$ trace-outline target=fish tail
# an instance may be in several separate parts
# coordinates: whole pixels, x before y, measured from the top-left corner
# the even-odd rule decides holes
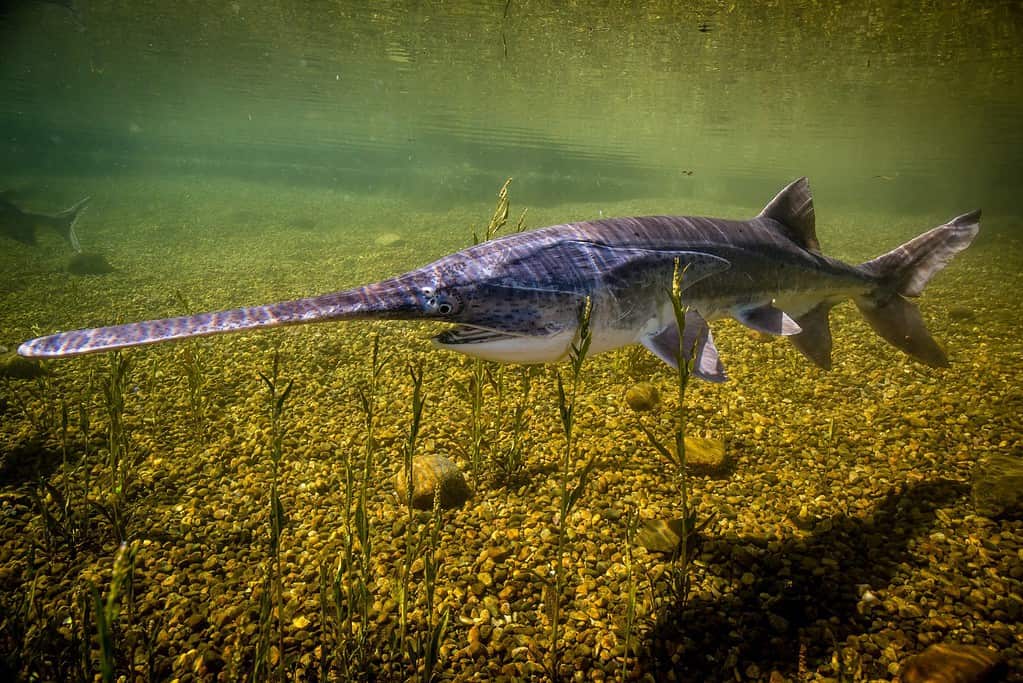
[[[917,306],[908,299],[921,295],[929,280],[957,254],[969,246],[978,233],[981,212],[977,210],[952,219],[947,223],[926,232],[881,256],[860,265],[860,270],[877,282],[877,286],[865,294],[855,298],[856,305],[878,335],[913,358],[930,366],[943,367],[948,365],[946,355],[927,330]]]
[[[91,196],[86,196],[70,207],[53,216],[56,226],[75,252],[80,252],[82,251],[80,242],[75,230],[75,226],[82,212],[91,199]]]

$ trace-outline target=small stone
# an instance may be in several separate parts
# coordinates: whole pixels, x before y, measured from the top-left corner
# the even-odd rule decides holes
[[[1006,673],[1006,664],[996,652],[981,646],[946,643],[929,646],[924,652],[909,659],[901,674],[901,683],[981,683],[988,681],[1000,680]]]
[[[974,508],[978,515],[994,519],[1023,513],[1023,458],[1004,454],[995,454],[981,458],[974,467],[972,481],[972,498]]]
[[[648,382],[641,382],[634,385],[627,390],[625,396],[626,402],[632,410],[639,412],[643,412],[651,410],[659,403],[659,393],[656,387],[652,384]]]
[[[452,460],[444,456],[436,454],[426,454],[414,457],[412,465],[412,481],[413,485],[412,504],[416,509],[429,510],[433,508],[434,498],[439,492],[439,504],[442,509],[458,508],[471,497],[472,493],[463,474]],[[400,500],[404,501],[408,495],[405,472],[399,472],[395,478],[395,486]]]

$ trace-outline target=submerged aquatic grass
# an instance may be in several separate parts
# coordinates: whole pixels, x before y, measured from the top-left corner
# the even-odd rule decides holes
[[[467,382],[456,382],[456,385],[468,401],[470,410],[470,419],[468,439],[467,454],[474,485],[479,488],[483,480],[484,468],[484,451],[487,447],[487,438],[488,426],[485,414],[485,393],[486,387],[490,382],[490,373],[486,362],[477,358],[470,360],[470,373]]]
[[[560,367],[554,369],[556,382],[558,411],[564,439],[564,445],[558,468],[558,501],[555,556],[552,574],[553,582],[547,581],[544,591],[544,606],[549,625],[548,650],[540,661],[553,680],[561,680],[562,628],[562,604],[567,583],[565,560],[568,547],[568,519],[584,492],[590,476],[597,462],[596,450],[578,470],[573,467],[577,454],[577,400],[582,383],[581,372],[592,341],[590,324],[592,312],[592,301],[588,296],[579,310],[577,335],[570,348],[567,386]]]
[[[114,561],[110,583],[105,597],[101,595],[98,588],[93,584],[90,589],[99,647],[99,661],[100,675],[104,683],[112,683],[116,680],[117,658],[117,634],[120,630],[118,626],[122,609],[128,614],[128,622],[122,629],[127,632],[132,630],[132,620],[134,616],[134,589],[133,578],[139,545],[122,543],[118,548]]]
[[[288,380],[283,386],[280,374],[281,358],[279,349],[274,349],[270,373],[258,372],[266,390],[270,427],[269,459],[271,466],[271,484],[269,506],[269,546],[270,562],[266,575],[260,608],[260,642],[257,648],[257,665],[253,671],[253,679],[257,680],[257,673],[279,681],[285,680],[283,605],[284,595],[281,559],[281,538],[287,522],[287,517],[280,498],[280,471],[284,453],[283,444],[286,428],[283,421],[284,409],[294,385],[294,380]]]
[[[202,354],[199,340],[190,340],[182,344],[180,366],[184,373],[187,384],[190,417],[194,431],[199,441],[205,441],[207,432],[205,417],[206,401],[204,390],[206,385],[205,366],[205,361]],[[184,314],[191,310],[187,300],[183,293],[176,291],[175,296]]]
[[[398,608],[398,629],[392,644],[392,653],[396,661],[406,662],[410,671],[415,671],[419,680],[428,683],[436,678],[441,657],[440,647],[448,628],[450,612],[436,605],[436,591],[441,565],[439,552],[440,530],[443,522],[440,485],[434,492],[432,513],[423,526],[413,504],[415,486],[414,475],[414,461],[423,424],[423,412],[425,405],[422,364],[413,367],[410,363],[408,370],[412,390],[407,438],[402,446],[402,466],[401,475],[405,480],[405,495],[402,501],[406,515],[403,554],[395,583],[395,602]],[[414,625],[410,620],[413,604],[422,604],[422,620]],[[418,559],[422,565],[422,578],[417,590],[413,581],[414,565]]]
[[[502,367],[496,387],[500,409],[498,415],[499,439],[492,450],[490,464],[496,481],[505,486],[517,485],[521,482],[527,462],[529,439],[529,424],[532,411],[532,394],[533,378],[536,370],[529,366],[520,366],[515,372],[518,378],[518,390],[515,394],[514,405],[511,411],[510,425],[504,430],[503,407],[506,402],[505,395],[508,371]]]
[[[504,452],[512,459],[503,458],[497,451],[502,428],[503,388],[504,367],[478,358],[469,360],[470,370],[468,380],[455,383],[468,403],[470,410],[469,437],[466,449],[474,486],[478,489],[483,483],[487,461],[496,466],[492,472],[503,476],[504,465],[514,462],[520,452],[513,450]],[[507,178],[500,189],[494,210],[484,230],[480,233],[473,225],[471,232],[473,246],[495,239],[507,226],[510,210],[510,197],[508,188],[513,179]],[[486,392],[488,385],[496,395],[497,411],[496,419],[488,419],[485,412]],[[524,209],[512,232],[521,232],[524,228],[526,211]],[[486,449],[490,449],[490,459],[486,458]],[[519,415],[520,421],[517,426],[522,427],[521,419],[524,415]]]
[[[128,541],[130,536],[129,526],[133,516],[132,498],[138,478],[138,466],[142,455],[132,450],[130,437],[125,422],[125,409],[132,366],[128,359],[117,350],[109,354],[108,372],[102,387],[107,419],[107,449],[108,491],[97,500],[92,501],[94,508],[108,521],[118,545]]]
[[[422,391],[423,375],[422,365],[415,367],[410,364],[407,369],[412,386],[411,411],[407,435],[401,449],[403,460],[401,474],[405,481],[405,495],[402,503],[406,515],[404,553],[397,580],[394,585],[396,603],[398,607],[398,625],[397,638],[392,647],[394,656],[400,660],[404,656],[414,658],[416,651],[408,641],[409,629],[409,614],[412,597],[412,564],[419,550],[416,529],[416,512],[413,504],[414,492],[414,460],[422,423],[422,415],[425,402]]]
[[[678,405],[673,436],[674,450],[670,449],[657,435],[640,420],[639,424],[650,443],[656,451],[673,469],[673,475],[677,481],[679,497],[678,501],[681,518],[681,528],[678,545],[672,554],[668,580],[670,594],[667,606],[677,614],[683,612],[688,606],[692,584],[692,559],[695,542],[700,531],[711,521],[711,516],[698,523],[697,511],[691,501],[692,489],[686,458],[686,436],[688,425],[688,413],[686,394],[696,356],[698,340],[694,340],[692,348],[685,348],[684,333],[688,308],[682,302],[683,281],[685,269],[676,258],[674,266],[671,288],[668,294],[678,332],[677,364],[675,378]]]
[[[375,334],[369,355],[368,377],[355,389],[362,418],[363,443],[361,457],[344,454],[344,499],[342,509],[342,550],[335,562],[321,561],[319,595],[322,625],[330,636],[320,660],[321,681],[334,672],[345,680],[356,680],[368,676],[369,664],[376,648],[371,638],[371,622],[374,598],[373,544],[368,496],[373,479],[378,445],[376,432],[379,419],[378,402],[381,379],[387,360],[380,352],[380,336]]]

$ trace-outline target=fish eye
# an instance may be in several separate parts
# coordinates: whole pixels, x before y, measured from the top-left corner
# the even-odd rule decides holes
[[[439,304],[438,308],[438,312],[443,315],[450,314],[453,310],[453,304],[446,302],[444,302]]]

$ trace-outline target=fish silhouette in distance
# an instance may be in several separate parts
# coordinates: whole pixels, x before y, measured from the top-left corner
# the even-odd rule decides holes
[[[54,230],[66,240],[75,252],[81,252],[81,246],[74,228],[82,211],[91,198],[87,196],[68,208],[54,215],[35,213],[24,211],[0,194],[0,233],[24,244],[36,245],[37,230],[41,228]]]
[[[670,365],[677,367],[680,345],[696,376],[712,382],[727,379],[707,322],[727,316],[758,332],[786,336],[809,360],[825,369],[831,368],[830,308],[851,297],[878,335],[913,358],[930,366],[947,366],[946,355],[929,334],[912,297],[919,296],[930,278],[973,241],[979,230],[979,210],[959,216],[866,263],[852,266],[820,253],[809,181],[801,177],[784,188],[754,219],[742,220],[680,216],[617,218],[558,225],[501,237],[466,249],[394,278],[344,291],[274,304],[60,333],[24,342],[17,351],[28,358],[70,356],[171,340],[273,326],[353,319],[436,320],[456,325],[433,339],[437,346],[489,360],[520,363],[553,363],[568,357],[587,298],[591,301],[591,354],[639,343]],[[676,266],[684,267],[682,301],[688,308],[681,342],[669,296]]]

